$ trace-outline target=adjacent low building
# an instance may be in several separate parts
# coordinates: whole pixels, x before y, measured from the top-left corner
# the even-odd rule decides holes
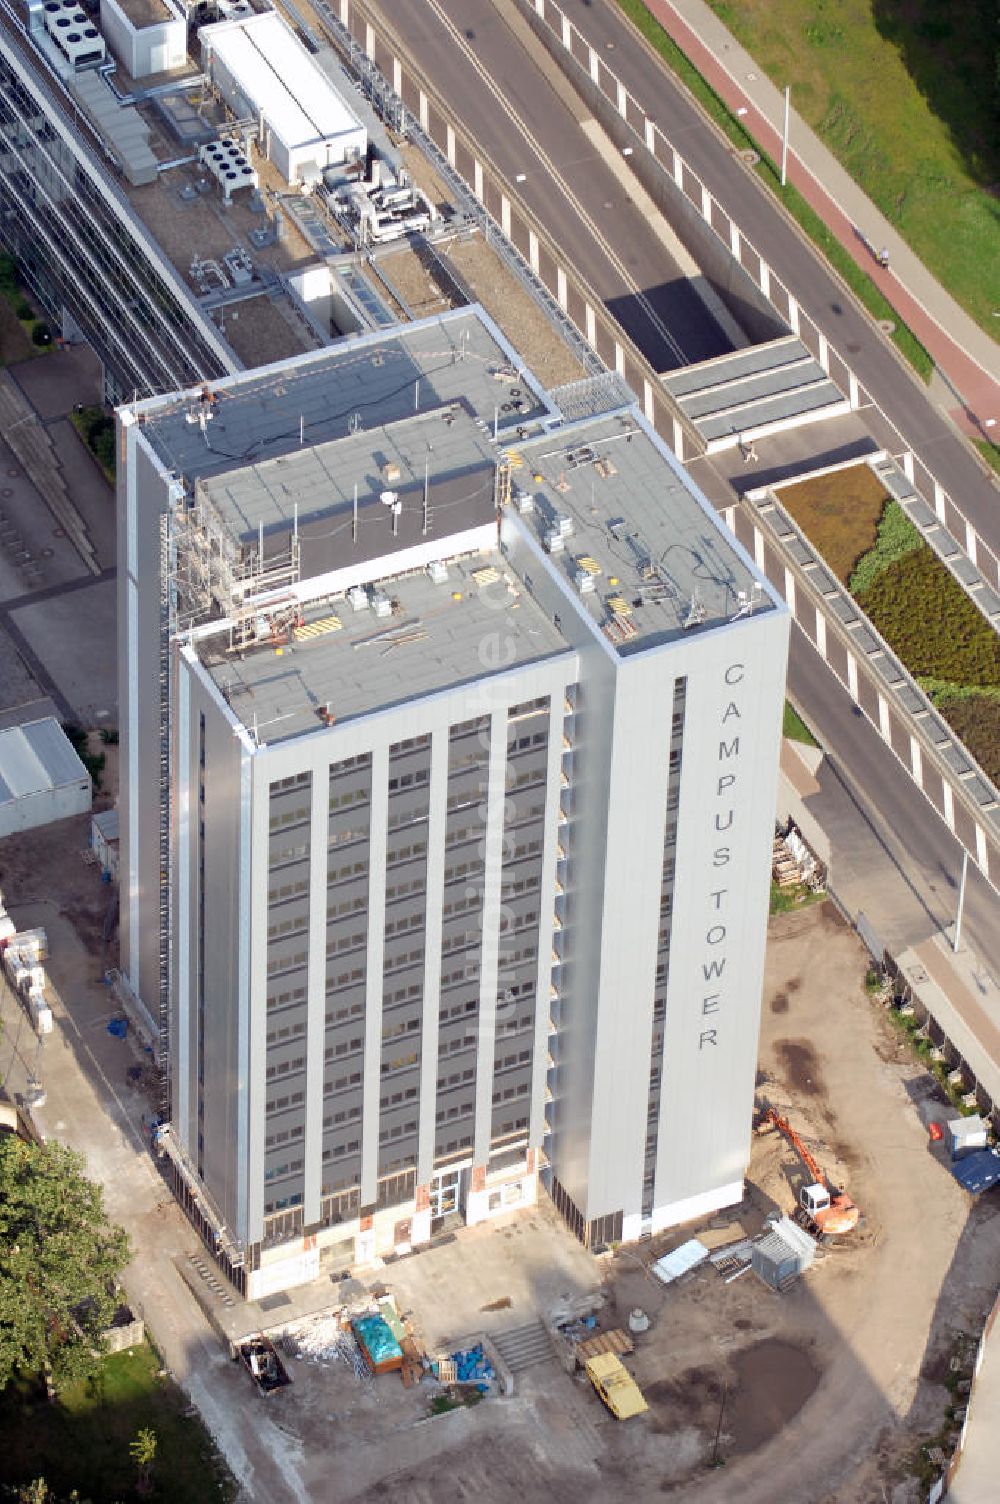
[[[21,832],[90,811],[92,797],[91,778],[58,721],[49,717],[0,731],[0,837]]]
[[[326,170],[366,156],[368,130],[282,18],[272,10],[202,27],[198,34],[204,71],[218,89],[237,121],[245,121],[255,128],[259,150],[272,161],[290,186],[315,181]]]
[[[454,1212],[474,1223],[534,1200],[540,1180],[588,1246],[637,1237],[741,1199],[749,1146],[788,624],[787,612],[623,390],[603,380],[545,393],[481,309],[460,310],[121,411],[122,971],[160,1024],[170,1126],[162,1137],[187,1206],[234,1277],[255,1296],[314,1276],[324,1253],[350,1263],[423,1243]]]

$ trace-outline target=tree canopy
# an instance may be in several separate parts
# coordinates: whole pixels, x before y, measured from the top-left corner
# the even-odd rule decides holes
[[[117,1305],[116,1282],[131,1254],[126,1232],[107,1220],[101,1188],[84,1176],[81,1156],[59,1144],[27,1144],[13,1135],[0,1136],[0,1391],[17,1372],[26,1375],[48,1374],[55,1389],[95,1372],[99,1360],[102,1330],[109,1325]]]

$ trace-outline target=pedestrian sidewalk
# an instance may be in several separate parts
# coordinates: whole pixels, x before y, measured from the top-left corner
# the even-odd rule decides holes
[[[1000,348],[956,303],[839,163],[792,108],[789,128],[788,177],[859,265],[871,277],[930,354],[956,399],[944,404],[966,433],[1000,442]],[[643,0],[644,4],[773,160],[780,161],[784,114],[784,97],[703,0]],[[877,255],[884,246],[889,252],[889,268],[880,268]]]

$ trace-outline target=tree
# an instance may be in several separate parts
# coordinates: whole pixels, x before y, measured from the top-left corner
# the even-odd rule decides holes
[[[100,1356],[102,1331],[109,1325],[117,1304],[116,1282],[131,1254],[125,1230],[107,1221],[101,1189],[83,1174],[83,1157],[60,1145],[26,1143],[11,1134],[0,1139],[0,1391],[16,1373],[32,1376],[44,1373],[55,1389],[96,1372]]]
[[[65,1501],[61,1501],[48,1485],[44,1478],[37,1478],[28,1483],[20,1485],[13,1496],[16,1504],[86,1504],[75,1489],[70,1494]]]
[[[149,1493],[151,1485],[151,1477],[157,1449],[157,1436],[155,1430],[149,1427],[142,1427],[129,1446],[130,1454],[138,1469],[137,1491],[141,1494]]]

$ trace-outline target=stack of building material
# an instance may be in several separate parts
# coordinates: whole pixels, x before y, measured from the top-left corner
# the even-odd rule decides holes
[[[402,1369],[403,1363],[403,1350],[382,1315],[366,1315],[352,1321],[352,1328],[355,1338],[373,1373],[377,1375]]]
[[[800,880],[797,866],[780,835],[775,835],[772,852],[772,877],[781,889],[797,886]]]
[[[670,1284],[709,1258],[709,1249],[697,1239],[690,1239],[652,1264],[652,1274],[663,1283]]]
[[[634,1350],[634,1345],[628,1333],[622,1329],[616,1328],[590,1337],[578,1344],[577,1355],[580,1362],[584,1363],[590,1358],[609,1352],[618,1355],[625,1353],[630,1355]]]
[[[789,821],[787,829],[776,833],[773,844],[772,863],[772,875],[776,883],[783,888],[798,885],[807,886],[812,892],[820,892],[826,887],[826,869],[808,846],[794,823]]]
[[[41,963],[47,953],[46,931],[38,929],[18,933],[13,928],[13,922],[3,909],[0,897],[0,943],[2,947],[4,969],[13,989],[25,1002],[34,1028],[40,1035],[50,1033],[53,1027],[51,1010],[45,998],[46,977],[44,968]]]

